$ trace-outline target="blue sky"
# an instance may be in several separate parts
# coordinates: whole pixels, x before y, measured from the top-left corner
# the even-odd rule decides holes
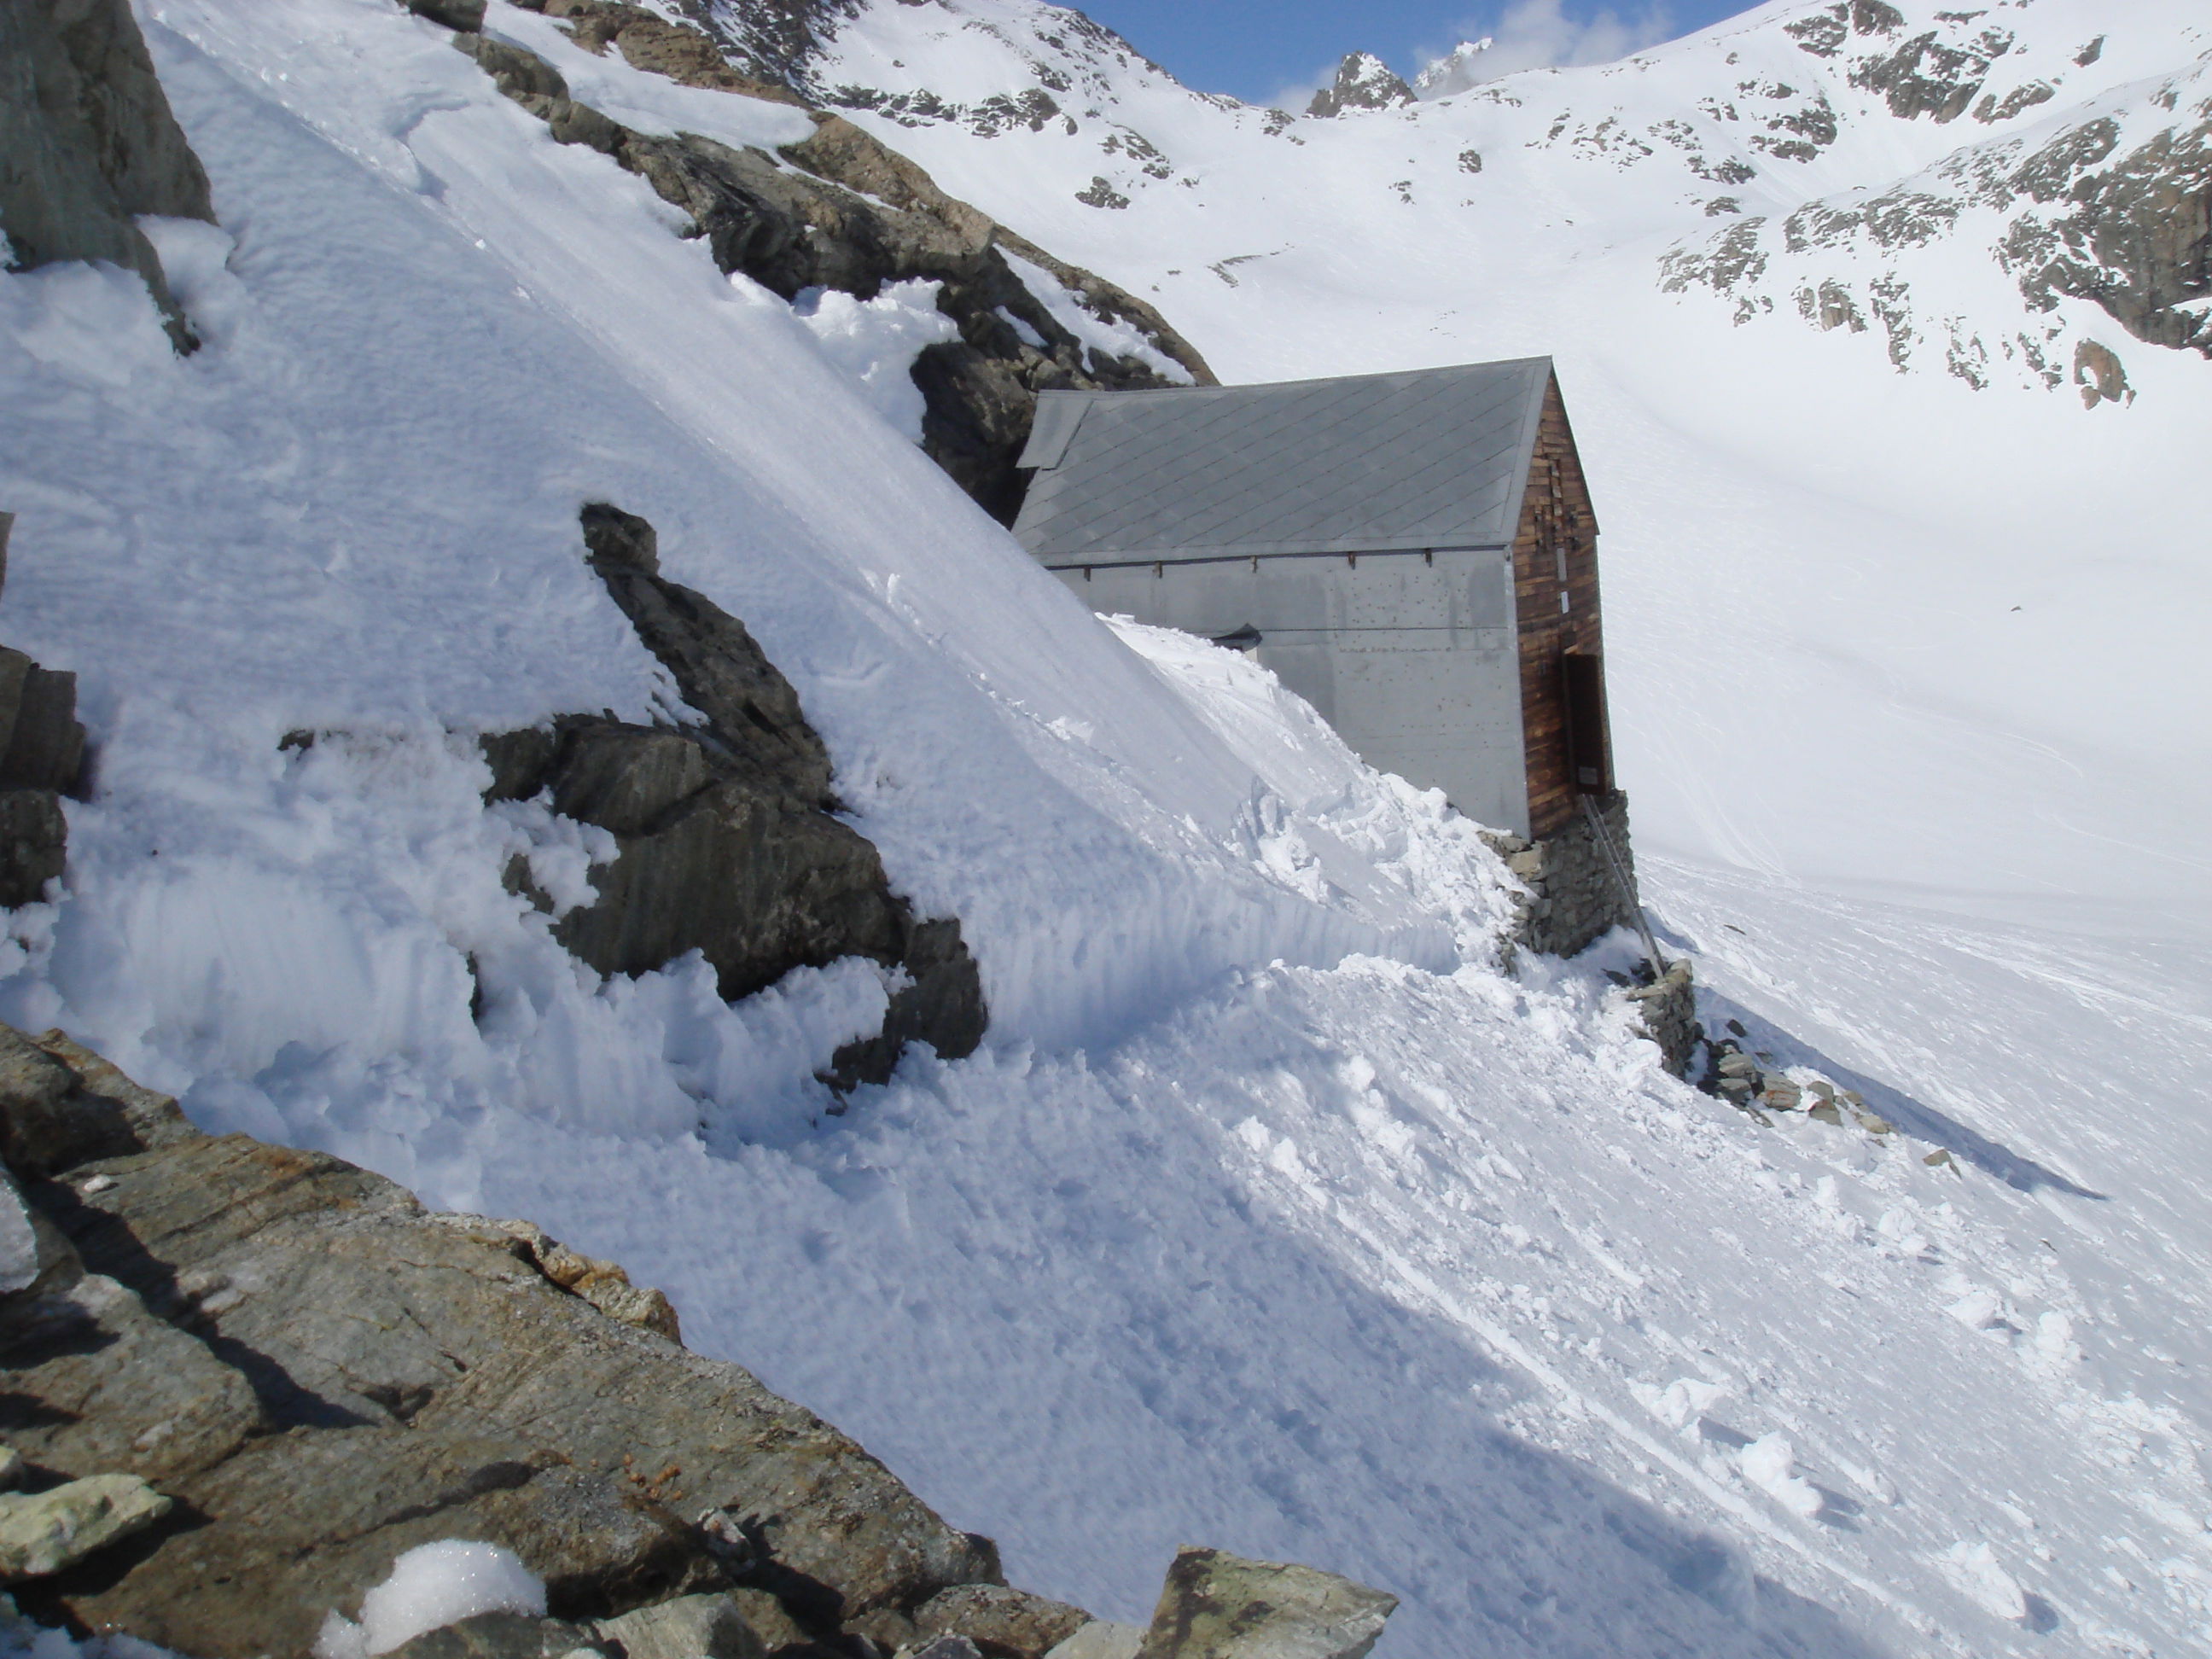
[[[1124,35],[1139,49],[1194,88],[1264,103],[1320,81],[1348,50],[1371,50],[1404,75],[1462,38],[1494,37],[1500,71],[1548,64],[1607,61],[1658,41],[1678,37],[1747,9],[1744,0],[1073,0],[1079,9]]]

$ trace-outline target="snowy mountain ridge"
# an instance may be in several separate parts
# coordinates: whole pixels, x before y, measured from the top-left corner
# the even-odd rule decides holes
[[[1774,5],[1602,70],[1533,72],[1481,82],[1472,43],[1431,66],[1415,94],[1372,55],[1353,52],[1309,113],[1403,122],[1413,177],[1376,183],[1431,201],[1450,179],[1442,165],[1496,167],[1510,146],[1571,193],[1578,161],[1629,173],[1649,198],[1733,222],[1711,234],[1675,211],[1683,247],[1665,262],[1668,285],[1705,284],[1753,312],[1793,311],[1822,328],[1880,329],[1892,362],[1984,382],[1995,372],[2052,386],[2068,380],[2075,338],[2047,316],[2059,294],[2092,299],[2142,340],[2212,349],[2202,308],[2200,246],[2160,234],[2154,204],[2212,174],[2212,103],[2203,78],[2212,30],[2185,6],[2137,7],[2119,17],[2053,0],[1966,11],[1838,0],[1824,5]],[[808,95],[910,129],[947,125],[985,139],[1031,134],[1022,164],[1081,174],[1070,152],[1097,151],[1076,198],[1106,211],[1170,188],[1206,196],[1221,147],[1251,131],[1294,145],[1324,141],[1302,121],[1186,91],[1113,33],[1053,5],[945,0],[897,7],[855,3],[817,10],[811,50],[779,66]],[[1961,289],[1943,246],[1962,237],[1977,266],[1994,256],[2020,298]],[[706,13],[733,43],[760,39],[744,0],[720,0]],[[1616,235],[1628,228],[1608,202],[1600,222]],[[1438,139],[1463,141],[1447,163]]]

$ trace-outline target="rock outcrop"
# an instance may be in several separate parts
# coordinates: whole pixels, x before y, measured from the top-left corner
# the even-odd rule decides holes
[[[951,1528],[856,1443],[740,1369],[685,1352],[664,1301],[521,1222],[428,1213],[401,1188],[335,1158],[196,1131],[176,1107],[58,1031],[33,1039],[0,1025],[0,1213],[29,1218],[32,1261],[1,1295],[0,1578],[40,1622],[122,1632],[199,1659],[303,1659],[418,1547],[461,1539],[507,1551],[544,1591],[476,1601],[392,1650],[405,1659],[1130,1659],[1138,1633],[1005,1584],[991,1541]],[[1143,1642],[1146,1659],[1359,1659],[1395,1603],[1389,1595],[1313,1571],[1185,1550]]]
[[[604,974],[648,972],[696,948],[716,970],[720,994],[732,1000],[766,988],[793,969],[862,956],[904,974],[879,1034],[840,1048],[824,1078],[840,1089],[887,1079],[906,1043],[923,1040],[948,1060],[973,1052],[988,1020],[978,971],[953,918],[921,918],[891,890],[874,846],[838,816],[830,757],[793,690],[740,623],[700,594],[659,574],[656,535],[647,521],[606,504],[592,504],[581,514],[589,560],[645,643],[666,666],[699,721],[692,726],[641,726],[582,714],[484,739],[495,800],[544,797],[555,811],[611,832],[620,851],[594,878],[596,898],[557,917],[555,933],[579,958]],[[509,883],[550,910],[518,860]]]
[[[1346,110],[1376,110],[1415,103],[1413,89],[1372,53],[1355,51],[1341,60],[1332,84],[1316,93],[1305,112],[1311,118],[1334,118]]]
[[[63,796],[77,793],[85,770],[85,732],[75,717],[76,678],[73,673],[46,670],[20,652],[0,646],[0,908],[37,902],[64,869],[67,826],[61,803]],[[0,512],[0,586],[4,586],[7,553],[14,515]]]
[[[195,343],[150,241],[134,221],[140,214],[212,220],[208,179],[170,110],[127,0],[11,0],[0,9],[0,222],[17,270],[65,260],[106,261],[138,271],[160,303],[180,350]]]
[[[611,1619],[680,1593],[746,1588],[765,1593],[811,1643],[877,1609],[904,1613],[962,1585],[1001,1585],[993,1547],[948,1527],[855,1443],[732,1365],[701,1359],[655,1330],[614,1318],[546,1275],[544,1249],[473,1221],[429,1216],[398,1186],[332,1158],[195,1132],[169,1101],[138,1089],[57,1035],[34,1042],[0,1027],[0,1125],[39,1233],[40,1275],[3,1304],[9,1389],[0,1399],[0,1431],[23,1456],[35,1492],[96,1475],[151,1480],[175,1508],[133,1540],[16,1589],[37,1616],[126,1631],[201,1659],[304,1653],[328,1608],[352,1609],[406,1547],[456,1535],[501,1544],[544,1579],[556,1618]]]
[[[1212,1549],[1185,1547],[1172,1563],[1154,1619],[1138,1652],[1138,1659],[1364,1659],[1397,1605],[1396,1597],[1338,1576],[1305,1566],[1246,1559]]]
[[[1125,324],[1157,355],[1201,385],[1214,382],[1202,359],[1149,305],[1092,274],[1066,264],[939,189],[925,171],[835,113],[814,111],[815,134],[773,155],[684,133],[667,137],[641,134],[572,99],[563,77],[535,53],[465,30],[453,41],[490,75],[503,93],[545,121],[556,140],[599,149],[685,212],[724,272],[740,272],[787,299],[820,288],[872,300],[885,286],[915,280],[939,283],[937,307],[957,325],[960,337],[924,349],[912,374],[925,399],[922,447],[987,510],[1010,524],[1026,481],[1013,465],[1026,441],[1038,392],[1049,389],[1125,389],[1177,384],[1154,362],[1080,338],[1011,262],[1033,266],[1105,331]],[[793,103],[796,95],[736,70],[707,33],[618,0],[520,0],[565,22],[580,44],[688,84]]]
[[[113,1474],[88,1476],[40,1492],[0,1494],[0,1582],[53,1574],[75,1565],[144,1529],[166,1516],[173,1505],[141,1477]]]

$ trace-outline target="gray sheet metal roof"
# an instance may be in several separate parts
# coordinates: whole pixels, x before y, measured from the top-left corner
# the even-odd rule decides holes
[[[1113,392],[1046,392],[1021,465],[1036,469],[1013,533],[1048,566],[1294,554],[1507,546],[1515,532],[1552,362],[1545,357],[1408,372],[1254,386]]]

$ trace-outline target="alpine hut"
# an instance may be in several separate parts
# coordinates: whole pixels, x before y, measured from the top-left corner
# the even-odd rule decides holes
[[[1013,533],[1096,611],[1180,629],[1253,653],[1313,707],[1370,763],[1444,795],[1496,837],[1536,896],[1523,935],[1535,948],[1570,953],[1615,923],[1637,921],[1623,801],[1613,784],[1604,679],[1595,514],[1551,362],[1536,358],[1396,373],[1253,386],[1042,393],[1021,465],[1031,477]]]

